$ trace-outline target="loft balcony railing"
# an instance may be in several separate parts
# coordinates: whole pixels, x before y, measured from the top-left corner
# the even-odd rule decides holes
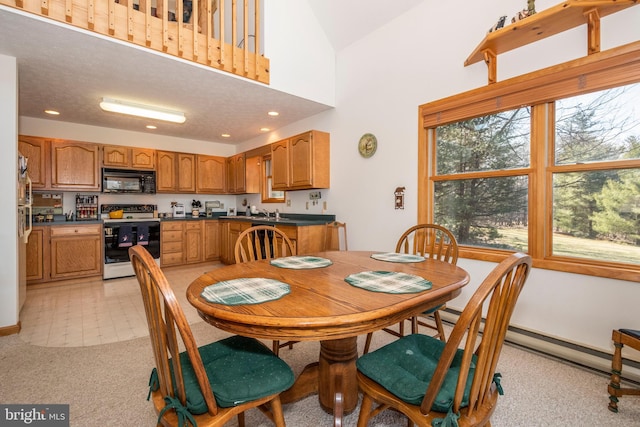
[[[269,83],[269,60],[264,57],[261,35],[261,6],[259,0],[51,0],[0,0],[1,4],[131,43],[215,68],[267,84]]]

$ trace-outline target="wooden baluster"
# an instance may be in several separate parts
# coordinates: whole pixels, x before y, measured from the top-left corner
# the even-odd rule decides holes
[[[261,75],[260,70],[259,58],[260,56],[259,52],[261,39],[260,38],[260,0],[255,0],[255,16],[254,20],[255,24],[254,29],[255,36],[254,37],[254,50],[255,72],[255,77],[258,81],[260,79],[257,77]]]
[[[169,44],[168,29],[168,0],[159,0],[157,4],[157,13],[162,19],[162,48],[165,53],[168,49]]]
[[[116,4],[115,0],[109,0],[107,1],[108,5],[108,31],[109,35],[113,36],[115,33],[115,4]]]
[[[599,14],[598,9],[591,9],[585,13],[587,18],[588,28],[588,50],[587,55],[600,52],[600,18]]]
[[[221,0],[219,10],[219,23],[220,33],[219,37],[220,53],[220,57],[218,61],[220,65],[224,70],[225,66],[225,18],[224,20],[225,12],[225,1]]]
[[[244,33],[243,31],[244,43],[243,48],[244,76],[248,75],[249,71],[249,52],[248,48],[249,42],[249,28],[248,30],[249,22],[248,17],[249,13],[248,6],[248,0],[244,0],[244,11],[243,15],[244,19],[243,26],[244,24]]]
[[[200,31],[199,7],[200,7],[198,0],[193,0],[192,9],[191,20],[193,31],[192,30],[193,44],[193,60],[197,62],[198,56],[198,35]],[[202,4],[203,3],[208,0],[202,0]]]
[[[232,69],[235,73],[237,70],[236,47],[238,43],[237,42],[237,0],[232,0],[232,18],[231,22],[232,28]]]
[[[184,9],[182,0],[176,0],[176,16],[177,26],[178,48],[178,56],[182,57],[184,51],[183,28],[183,17]]]
[[[133,7],[133,0],[129,1],[127,1],[127,36],[129,41],[133,41],[134,36]]]
[[[41,0],[41,14],[47,16],[48,16],[49,9],[49,5],[48,0]]]
[[[216,0],[210,0],[205,4],[207,4],[206,11],[206,41],[207,59],[206,61],[207,65],[211,65],[213,58],[213,46],[214,28],[213,15],[217,9],[217,5]]]
[[[95,4],[94,0],[88,0],[87,11],[88,28],[91,30],[94,30],[95,24]]]
[[[65,0],[65,21],[69,23],[71,23],[73,19],[72,15],[73,11],[73,7],[72,0]]]

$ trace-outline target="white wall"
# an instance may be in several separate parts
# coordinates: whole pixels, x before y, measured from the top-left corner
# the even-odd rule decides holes
[[[1,149],[0,164],[0,182],[2,182],[2,190],[0,198],[5,209],[0,209],[0,260],[0,327],[17,325],[19,312],[18,289],[18,238],[17,234],[18,216],[16,208],[17,192],[17,103],[18,91],[17,63],[15,58],[0,55],[0,101],[0,145]]]
[[[417,220],[417,175],[418,105],[486,85],[487,69],[483,61],[465,68],[462,64],[501,15],[513,16],[524,1],[515,6],[513,0],[495,0],[491,2],[472,2],[461,0],[433,2],[427,0],[375,32],[336,53],[336,96],[335,109],[279,130],[277,134],[249,141],[245,147],[255,146],[310,129],[325,130],[331,132],[331,190],[323,192],[323,199],[328,201],[329,211],[348,224],[350,249],[392,250],[399,235]],[[597,349],[611,351],[610,337],[613,327],[638,327],[637,304],[640,299],[640,283],[622,281],[544,270],[534,270],[520,300],[512,321],[514,325]],[[498,79],[502,80],[584,56],[586,52],[586,30],[584,26],[499,56],[498,61]],[[635,7],[602,19],[602,50],[640,39],[640,7]],[[469,271],[472,281],[460,297],[448,304],[451,308],[462,309],[472,292],[495,264],[461,259],[458,264]],[[363,159],[357,152],[357,140],[368,131],[378,137],[378,151],[371,159]],[[393,192],[399,186],[406,187],[405,210],[395,210]],[[559,3],[554,0],[538,0],[535,7],[540,11]],[[305,201],[305,193],[297,196],[300,207]]]

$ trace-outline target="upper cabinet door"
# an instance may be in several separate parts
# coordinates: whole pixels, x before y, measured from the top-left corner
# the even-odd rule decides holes
[[[82,190],[88,190],[99,191],[101,186],[100,177],[100,149],[98,144],[68,141],[51,141],[51,187],[57,189]]]
[[[197,193],[210,194],[220,194],[225,192],[225,157],[202,155],[197,155],[197,159],[196,172],[197,176],[196,183],[196,189]]]
[[[196,169],[195,154],[177,153],[178,165],[177,171],[178,175],[178,184],[177,188],[178,192],[195,193],[196,191]]]
[[[273,189],[277,189],[277,190],[289,188],[289,140],[284,140],[271,144],[271,151],[272,185]]]
[[[19,135],[18,145],[20,153],[28,159],[28,173],[34,189],[46,189],[50,188],[50,176],[47,159],[48,147],[48,141],[43,138],[25,136]]]
[[[130,154],[131,152],[130,148],[121,146],[111,146],[107,145],[103,147],[103,166],[128,168],[131,164]]]
[[[133,147],[135,148],[131,148],[131,167],[135,169],[155,169],[155,150],[151,149],[141,148],[137,148]]]
[[[156,186],[156,192],[176,192],[176,154],[178,153],[162,151],[157,151],[157,163]]]
[[[155,169],[155,150],[151,149],[142,148],[107,145],[103,147],[103,165],[109,167],[114,167],[140,169]]]

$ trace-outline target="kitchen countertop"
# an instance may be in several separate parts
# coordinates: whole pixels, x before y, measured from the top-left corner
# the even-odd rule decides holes
[[[296,214],[292,213],[287,213],[281,214],[281,219],[277,220],[272,216],[268,219],[263,215],[256,215],[248,216],[244,215],[228,216],[224,213],[220,213],[210,217],[201,216],[194,219],[191,215],[181,218],[160,218],[160,221],[187,221],[210,220],[225,220],[249,222],[258,225],[276,225],[274,224],[300,226],[325,224],[329,222],[335,221],[335,215]],[[68,221],[55,218],[54,221],[46,222],[33,222],[33,226],[51,226],[72,225],[95,224],[102,224],[104,220],[78,220]]]

